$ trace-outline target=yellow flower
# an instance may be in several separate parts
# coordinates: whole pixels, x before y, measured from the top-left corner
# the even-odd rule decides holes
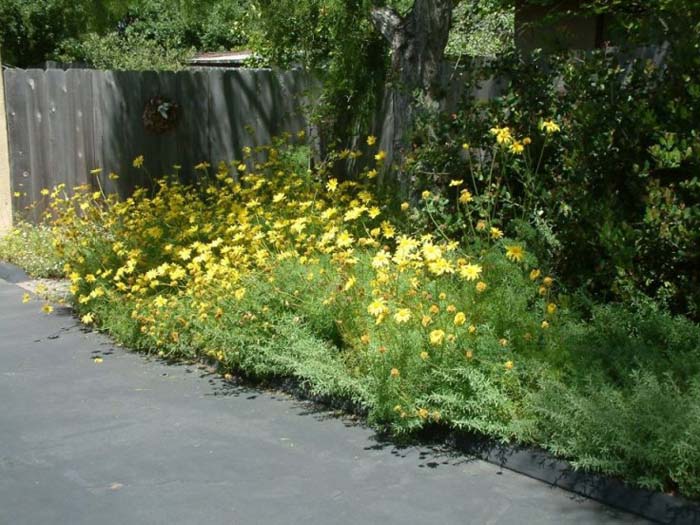
[[[429,354],[427,352],[423,351],[420,354],[420,358],[425,361],[426,360],[429,358]]]
[[[429,335],[429,340],[431,345],[435,346],[439,346],[443,344],[445,337],[445,332],[442,330],[433,330]]]
[[[463,184],[464,181],[460,179],[461,180],[454,180],[454,179],[450,181],[449,186],[452,187],[457,187]]]
[[[462,149],[467,150],[471,147],[470,146],[468,143],[463,143],[462,145]]]
[[[490,130],[490,133],[496,137],[497,144],[506,145],[510,144],[514,140],[511,133],[510,128],[506,127],[499,128],[495,127]]]
[[[522,154],[524,150],[524,146],[523,143],[517,141],[512,144],[511,144],[509,148],[510,152],[517,155],[518,154]]]
[[[487,283],[483,282],[484,281],[479,281],[476,285],[476,290],[478,293],[482,293],[486,290],[488,286]]]
[[[400,376],[400,373],[398,369],[396,368],[392,368],[390,372],[390,376],[393,378],[396,378]]]
[[[375,169],[373,169],[367,172],[367,177],[370,179],[377,177],[378,173],[379,172]]]
[[[335,192],[338,186],[338,182],[336,178],[332,178],[327,182],[326,187],[326,189],[331,193]]]
[[[540,274],[541,276],[541,271],[538,269],[534,269],[530,272],[529,276],[532,281],[534,281],[539,278]]]
[[[421,408],[417,410],[417,415],[422,419],[427,419],[429,415],[429,411],[428,410],[424,408]]]
[[[468,328],[468,329],[469,334],[473,334],[477,331],[476,326],[472,325],[471,324]]]
[[[395,235],[395,229],[393,225],[387,221],[383,221],[380,226],[382,230],[382,233],[385,238],[390,239],[394,237]]]
[[[94,322],[94,317],[92,313],[87,313],[81,317],[81,322],[86,325],[91,324]]]
[[[532,139],[529,137],[525,137],[522,142],[523,142],[524,145],[530,145],[532,143]]]
[[[550,325],[548,321],[544,320],[543,320],[541,324],[541,328],[544,329],[548,329]]]
[[[394,315],[394,319],[397,324],[400,324],[405,323],[409,321],[412,315],[410,310],[406,308],[402,308],[404,309],[399,309]]]
[[[210,166],[209,162],[203,161],[194,166],[194,169],[198,171],[206,171]]]
[[[138,155],[133,161],[132,165],[136,168],[140,168],[143,166],[144,162],[144,156],[142,155]]]
[[[465,357],[468,359],[472,359],[473,357],[473,351],[471,350],[467,350],[465,353]]]
[[[237,171],[241,172],[241,173],[246,171],[247,169],[247,165],[244,163],[239,163],[237,166]]]
[[[457,311],[456,307],[452,304],[451,304],[447,306],[446,311],[449,313],[454,313]]]
[[[548,276],[543,279],[543,285],[549,288],[550,287],[552,286],[554,281],[552,277],[551,277]]]
[[[430,191],[426,190],[424,190],[421,194],[421,196],[423,200],[427,200],[431,198],[432,197],[432,193]]]
[[[447,274],[454,273],[454,270],[452,266],[448,261],[443,258],[436,259],[438,260],[428,262],[428,267],[430,272],[436,275],[442,275]]]
[[[424,257],[426,261],[434,261],[440,259],[442,256],[442,252],[441,248],[432,244],[427,244],[423,246],[422,251]]]
[[[406,211],[410,208],[410,204],[407,202],[403,202],[401,205],[401,209],[402,211]]]
[[[548,134],[553,134],[561,131],[560,127],[557,123],[552,120],[547,120],[540,123],[540,130],[544,131]]]
[[[364,344],[366,345],[370,343],[370,338],[368,334],[364,334],[360,337],[360,341]]]
[[[491,227],[490,230],[490,234],[493,239],[499,239],[503,237],[503,233],[499,228],[495,227]]]
[[[376,143],[377,139],[378,138],[372,135],[369,135],[366,140],[367,144],[367,145],[372,146]]]
[[[480,221],[477,221],[475,228],[478,231],[484,231],[486,228],[486,222],[482,220],[478,220]]]
[[[472,194],[467,190],[461,190],[459,198],[459,202],[463,204],[468,204],[472,199]]]
[[[24,293],[23,295],[22,302],[24,303],[26,303],[30,302],[31,298],[30,294],[28,293]]]
[[[506,370],[510,370],[514,367],[514,363],[513,362],[509,360],[504,365],[506,369]]]
[[[389,266],[391,261],[390,257],[388,253],[384,251],[379,251],[374,257],[371,262],[371,266],[376,269],[385,268]]]
[[[46,314],[51,314],[53,311],[53,307],[49,304],[44,304],[42,307],[42,311]]]
[[[499,339],[499,343],[502,347],[506,347],[508,344],[508,340],[504,338],[500,338],[502,339]]]
[[[161,308],[167,305],[168,302],[167,299],[160,295],[155,298],[153,302],[154,304],[157,308]]]
[[[343,289],[344,291],[348,291],[355,286],[356,282],[356,278],[352,275],[346,282]]]
[[[506,246],[506,256],[509,260],[517,262],[521,262],[524,257],[524,251],[522,247],[514,245]]]
[[[388,309],[384,300],[380,298],[381,299],[376,299],[368,305],[367,309],[368,313],[376,317],[377,317],[386,313]]]
[[[540,286],[538,290],[538,293],[542,296],[546,295],[547,291],[547,288],[544,286]]]
[[[383,161],[386,157],[386,153],[384,150],[380,150],[374,157],[376,161],[380,162]]]
[[[424,315],[421,320],[421,323],[424,328],[428,326],[432,323],[432,319],[430,316]]]
[[[94,363],[99,364],[103,362],[103,358],[99,357],[96,357],[93,359]]]
[[[557,309],[557,305],[553,303],[549,303],[547,306],[547,313],[549,314],[553,314],[555,313]]]
[[[479,278],[482,272],[482,267],[477,264],[470,264],[460,267],[459,272],[460,276],[468,281],[473,281]]]
[[[440,311],[440,309],[438,305],[434,304],[430,306],[429,311],[431,314],[435,315],[439,313]]]
[[[454,324],[457,326],[461,326],[465,324],[466,320],[466,316],[463,312],[459,312],[455,315],[454,320]]]
[[[352,245],[354,241],[354,239],[347,231],[343,231],[336,239],[336,245],[341,248],[346,248]]]
[[[49,195],[50,191],[47,189],[45,188],[40,191],[40,192],[41,195],[45,196]]]

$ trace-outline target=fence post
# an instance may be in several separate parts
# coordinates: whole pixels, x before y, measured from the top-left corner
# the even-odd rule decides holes
[[[4,88],[4,76],[2,68],[2,58],[0,54],[0,235],[8,232],[12,227],[12,200],[11,177],[9,154]]]

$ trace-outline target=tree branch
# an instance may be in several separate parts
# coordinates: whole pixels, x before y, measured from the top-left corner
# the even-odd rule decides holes
[[[399,14],[394,9],[387,7],[373,7],[370,14],[374,26],[387,41],[392,42],[398,29],[402,25],[403,20]]]

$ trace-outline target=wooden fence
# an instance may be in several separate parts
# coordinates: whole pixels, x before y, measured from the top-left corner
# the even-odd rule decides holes
[[[128,195],[136,184],[144,184],[144,171],[156,177],[173,172],[173,165],[181,166],[184,177],[192,177],[195,164],[206,161],[212,165],[241,158],[243,147],[269,143],[272,137],[284,131],[294,132],[307,128],[317,139],[321,132],[306,123],[309,106],[316,101],[320,85],[302,71],[200,69],[177,72],[123,72],[82,69],[9,70],[4,73],[11,181],[14,212],[21,212],[33,202],[42,202],[41,190],[63,182],[69,188],[92,181],[90,170],[102,167],[102,180],[108,191],[117,191],[123,196]],[[462,96],[468,93],[482,100],[498,97],[508,85],[507,78],[490,78],[475,86],[466,80],[483,65],[482,61],[475,60],[458,69],[446,64],[444,75],[447,97],[445,110],[453,110]],[[155,97],[161,97],[179,105],[179,120],[175,129],[161,134],[150,132],[145,128],[143,118],[146,104]],[[386,96],[369,130],[380,138],[379,147],[387,152],[388,160],[393,156],[391,139],[395,135],[391,98]],[[668,47],[640,48],[622,58],[622,64],[632,58],[648,59],[659,65],[665,61]],[[0,207],[7,192],[3,184],[2,151],[0,147]],[[36,221],[42,212],[41,204],[23,215]],[[144,155],[144,170],[132,167],[133,158]],[[106,176],[110,171],[121,175],[118,184],[111,183]],[[355,147],[363,148],[363,137],[354,137]]]
[[[127,72],[72,69],[27,70],[9,69],[4,72],[7,125],[14,211],[22,213],[33,202],[42,201],[41,190],[64,182],[68,188],[91,182],[90,170],[102,168],[102,180],[109,190],[115,190],[124,195],[143,180],[143,171],[132,167],[133,158],[144,155],[144,169],[154,176],[173,172],[173,165],[180,165],[184,176],[192,175],[195,164],[206,161],[215,166],[219,162],[241,158],[243,147],[269,143],[270,139],[284,131],[295,132],[305,128],[304,109],[313,83],[301,71],[275,72],[268,70],[195,70],[179,72]],[[156,96],[179,106],[177,124],[172,130],[161,133],[150,131],[144,126],[144,108]],[[41,204],[32,210],[24,213],[25,217],[36,220],[42,212]],[[106,175],[111,172],[121,175],[117,183],[110,182]]]

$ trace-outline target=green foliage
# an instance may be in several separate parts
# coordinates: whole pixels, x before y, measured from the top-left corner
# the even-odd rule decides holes
[[[254,16],[251,21],[251,35],[250,44],[264,63],[284,67],[300,65],[317,75],[323,81],[324,89],[323,94],[313,117],[321,123],[329,142],[345,141],[368,127],[378,102],[378,94],[384,82],[386,70],[386,49],[382,38],[375,30],[368,16],[371,4],[368,0],[354,0],[349,2],[342,0],[269,0],[257,2]]]
[[[245,0],[233,2],[210,0],[203,5],[184,1],[174,3],[163,0],[141,0],[131,3],[123,10],[115,10],[111,13],[114,29],[106,33],[90,33],[79,38],[62,42],[60,57],[65,61],[82,61],[101,69],[162,70],[176,70],[185,66],[185,62],[197,51],[216,51],[238,47],[246,42],[244,27],[247,4]]]
[[[475,56],[497,56],[512,49],[514,44],[514,13],[511,6],[503,6],[501,0],[487,0],[476,2],[464,1],[457,3],[453,12],[453,21],[449,39],[445,52],[448,57]]]
[[[19,67],[27,67],[38,64],[51,57],[58,44],[68,38],[74,38],[84,30],[91,11],[91,2],[71,0],[0,0],[0,44],[3,62]]]
[[[84,62],[106,69],[180,69],[184,60],[197,51],[211,51],[226,50],[244,45],[247,39],[245,25],[249,5],[247,0],[230,1],[226,0],[102,0],[96,1],[78,0],[0,0],[0,40],[4,62],[20,67],[28,67],[49,59]]]
[[[41,278],[60,277],[63,273],[63,260],[56,252],[53,244],[55,239],[52,229],[46,226],[35,226],[29,223],[19,222],[11,232],[0,238],[0,259],[20,266],[31,276]]]
[[[537,418],[534,439],[550,450],[560,455],[576,458],[573,464],[578,467],[631,479],[641,486],[654,490],[672,490],[687,494],[697,494],[700,487],[700,453],[700,410],[700,384],[695,378],[689,389],[679,389],[671,375],[659,377],[645,371],[630,372],[627,381],[632,385],[623,390],[611,387],[602,379],[593,374],[573,384],[569,382],[547,382],[529,402]]]
[[[675,43],[661,68],[649,60],[607,52],[522,59],[516,55],[499,59],[491,67],[471,68],[471,82],[493,76],[510,79],[504,94],[486,103],[468,98],[454,115],[430,114],[420,120],[408,166],[415,173],[416,191],[430,184],[443,189],[451,179],[467,179],[470,172],[484,173],[480,166],[495,166],[509,192],[500,197],[500,217],[526,238],[542,259],[552,265],[571,289],[583,287],[601,297],[631,300],[641,290],[677,311],[697,317],[700,306],[698,291],[700,260],[700,191],[697,174],[700,163],[700,83],[687,72],[700,67],[697,42],[684,40]],[[530,137],[533,142],[516,163],[492,154],[493,142],[483,140],[492,126],[508,126],[516,137]],[[542,136],[540,122],[554,117],[562,132]],[[461,149],[462,142],[471,144],[468,157]],[[456,193],[443,193],[454,202]]]
[[[190,49],[164,46],[160,43],[137,33],[121,36],[116,33],[110,33],[106,35],[92,34],[87,35],[81,42],[69,42],[65,43],[62,51],[61,58],[66,61],[84,61],[97,69],[112,70],[171,70],[175,71],[183,68],[187,59],[194,55],[194,50]]]

